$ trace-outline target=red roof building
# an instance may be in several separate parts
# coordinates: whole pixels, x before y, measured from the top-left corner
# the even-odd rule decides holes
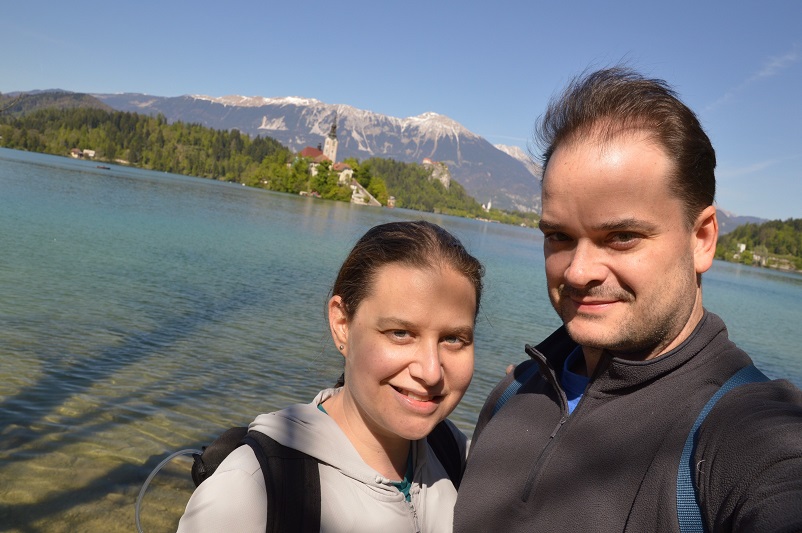
[[[308,146],[299,152],[299,156],[307,158],[314,159],[320,156],[324,156],[322,150]]]

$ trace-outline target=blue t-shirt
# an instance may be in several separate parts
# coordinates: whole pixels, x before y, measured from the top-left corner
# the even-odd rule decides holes
[[[413,471],[412,452],[410,447],[410,451],[408,456],[407,467],[405,477],[402,481],[398,482],[390,482],[394,486],[404,495],[407,502],[411,501],[410,490],[412,483]]]
[[[569,414],[573,411],[580,400],[590,380],[588,377],[572,372],[569,369],[573,367],[578,358],[583,357],[583,352],[581,346],[578,346],[568,357],[565,361],[561,379],[561,384],[566,394],[568,401],[568,410]]]

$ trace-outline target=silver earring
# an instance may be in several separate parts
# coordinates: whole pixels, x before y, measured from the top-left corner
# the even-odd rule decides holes
[[[344,348],[344,345],[340,344],[342,345],[339,345],[339,349],[341,352]]]

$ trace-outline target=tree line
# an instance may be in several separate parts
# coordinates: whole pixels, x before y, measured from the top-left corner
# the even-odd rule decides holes
[[[29,99],[15,108],[0,96],[0,147],[67,156],[72,149],[93,150],[95,160],[120,163],[147,169],[240,183],[249,186],[296,194],[306,192],[325,199],[349,201],[352,193],[350,183],[342,183],[328,161],[314,165],[309,159],[300,157],[274,139],[260,136],[252,138],[236,130],[218,130],[193,123],[177,122],[169,123],[163,115],[152,116],[93,107],[85,95],[71,95],[67,93],[56,99],[58,105],[53,108],[54,96],[40,95],[33,99],[46,99],[47,107],[38,106]],[[360,161],[352,158],[345,161],[353,170],[353,178],[385,206],[393,196],[396,206],[415,210],[494,220],[506,223],[536,225],[536,215],[494,209],[487,213],[459,184],[452,180],[447,190],[438,180],[431,179],[432,169],[417,164],[377,158]]]
[[[802,219],[789,219],[784,221],[780,220],[770,221],[758,224],[754,223],[749,223],[739,226],[729,233],[720,237],[716,248],[716,257],[724,260],[769,267],[802,270]]]

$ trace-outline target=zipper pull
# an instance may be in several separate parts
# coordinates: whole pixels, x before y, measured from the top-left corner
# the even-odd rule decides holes
[[[567,421],[567,417],[563,416],[562,416],[558,424],[552,433],[551,432],[550,438],[552,438],[553,439],[560,429],[563,424]]]

